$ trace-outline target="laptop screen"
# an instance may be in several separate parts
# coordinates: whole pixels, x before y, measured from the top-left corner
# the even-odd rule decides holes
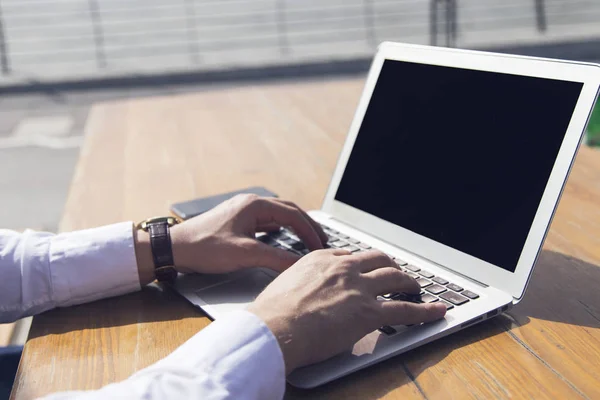
[[[335,197],[339,201],[514,273],[516,266],[583,85],[582,83],[405,62],[385,60]]]

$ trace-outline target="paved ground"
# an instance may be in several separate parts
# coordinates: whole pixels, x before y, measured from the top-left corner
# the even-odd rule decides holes
[[[15,97],[3,96],[0,102],[0,175],[0,184],[2,195],[0,199],[0,216],[1,226],[5,228],[22,229],[31,227],[36,229],[55,230],[78,153],[78,143],[70,142],[67,138],[80,136],[88,108],[83,105],[70,107],[60,103],[54,98],[37,95]],[[45,129],[45,122],[49,122],[48,130]]]
[[[27,228],[55,231],[58,225],[83,136],[83,131],[89,107],[96,102],[122,98],[160,95],[191,91],[203,90],[206,86],[163,86],[132,89],[123,89],[77,92],[55,92],[51,94],[38,93],[4,96],[0,97],[0,227],[20,230]]]

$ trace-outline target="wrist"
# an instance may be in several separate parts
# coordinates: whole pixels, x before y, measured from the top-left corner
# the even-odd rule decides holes
[[[154,281],[155,277],[154,264],[149,233],[141,229],[134,229],[134,242],[138,274],[141,286],[144,286]]]
[[[174,264],[174,268],[179,272],[184,273],[191,272],[181,267],[187,263],[185,263],[187,250],[188,247],[186,243],[186,233],[184,228],[183,228],[181,224],[171,227],[170,234],[172,246],[172,251]]]
[[[191,232],[189,225],[182,223],[172,227],[170,233],[171,237],[172,249],[175,270],[180,273],[188,273],[203,272],[198,268],[193,267],[200,264],[199,249],[205,246],[200,245],[202,241],[193,236],[193,232]]]
[[[175,268],[178,272],[182,272],[179,267],[182,263],[183,256],[181,252],[185,252],[185,244],[182,235],[181,224],[171,227],[170,233],[172,248],[173,259]]]
[[[277,341],[283,357],[286,371],[286,375],[288,375],[298,367],[300,366],[300,355],[296,348],[297,339],[294,336],[292,332],[291,327],[286,318],[281,318],[276,316],[270,317],[265,313],[258,309],[256,309],[251,305],[247,310],[260,318],[269,329]]]

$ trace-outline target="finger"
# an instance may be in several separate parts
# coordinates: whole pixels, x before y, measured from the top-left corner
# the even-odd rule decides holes
[[[366,273],[380,268],[389,267],[397,268],[397,265],[390,257],[383,253],[375,250],[376,251],[369,251],[363,252],[353,255],[359,263],[355,263],[359,269],[361,273]]]
[[[319,250],[319,253],[324,254],[328,253],[332,255],[339,256],[345,256],[353,254],[350,251],[339,248],[326,248],[328,249]]]
[[[274,200],[295,208],[298,209],[311,224],[319,236],[323,244],[327,243],[329,239],[327,235],[322,228],[320,224],[311,218],[303,209],[299,207],[294,203],[290,201],[278,199],[274,199]]]
[[[300,256],[289,251],[267,245],[257,240],[248,239],[240,244],[246,250],[247,264],[256,267],[262,267],[271,269],[276,271],[281,272],[288,268],[300,259]]]
[[[382,312],[382,318],[381,325],[406,325],[417,324],[434,321],[443,318],[446,312],[446,306],[441,303],[433,303],[419,304],[402,301],[387,301],[385,302],[378,302]]]
[[[379,295],[396,292],[401,292],[413,294],[419,294],[421,289],[415,279],[396,268],[390,267],[385,267],[374,270],[363,275],[371,293],[375,295]]]
[[[281,226],[290,227],[310,250],[322,249],[323,245],[319,236],[309,221],[304,216],[301,211],[295,208],[274,200],[265,198],[261,198],[254,202],[257,209],[257,226],[277,224]]]

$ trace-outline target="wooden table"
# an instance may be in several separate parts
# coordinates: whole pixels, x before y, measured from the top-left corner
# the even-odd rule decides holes
[[[164,214],[173,202],[261,184],[309,209],[319,207],[360,94],[363,79],[348,79],[240,87],[172,97],[132,100],[96,105],[89,118],[85,140],[60,228],[65,231]],[[600,207],[600,155],[586,147],[580,151],[574,170],[524,301],[509,313],[309,392],[288,387],[287,398],[431,399],[496,398],[600,398]],[[60,390],[93,389],[123,379],[163,357],[210,322],[202,313],[171,292],[148,287],[141,292],[71,308],[52,311],[35,317],[16,382],[13,399],[28,399]]]

